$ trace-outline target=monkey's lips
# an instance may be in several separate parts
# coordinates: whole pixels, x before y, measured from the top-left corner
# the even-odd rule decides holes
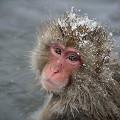
[[[43,85],[46,89],[51,90],[60,90],[62,86],[60,84],[56,83],[49,79],[44,79],[43,81]]]

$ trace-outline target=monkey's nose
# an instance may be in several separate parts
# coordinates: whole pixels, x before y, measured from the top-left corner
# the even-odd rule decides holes
[[[50,69],[53,73],[58,73],[60,68],[60,67],[53,65],[52,66],[51,64]]]

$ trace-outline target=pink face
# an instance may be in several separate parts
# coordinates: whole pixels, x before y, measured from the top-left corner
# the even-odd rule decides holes
[[[47,90],[58,91],[67,85],[69,81],[69,77],[71,73],[72,72],[78,68],[81,62],[80,56],[78,55],[76,50],[75,49],[70,47],[66,47],[62,44],[58,44],[52,43],[50,46],[50,52],[48,58],[49,56],[49,60],[45,66],[43,70],[42,77],[42,83],[45,89],[46,88]]]

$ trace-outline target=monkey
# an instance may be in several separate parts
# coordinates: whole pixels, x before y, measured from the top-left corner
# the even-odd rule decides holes
[[[113,43],[113,37],[109,33],[105,27],[103,27],[102,23],[98,22],[93,19],[89,19],[88,16],[77,14],[73,12],[66,12],[65,14],[56,20],[51,21],[50,23],[45,26],[39,34],[37,43],[33,51],[32,50],[31,61],[32,67],[36,74],[37,81],[41,84],[45,91],[46,95],[46,101],[44,107],[36,112],[29,120],[120,120],[120,68],[117,56],[115,54]]]

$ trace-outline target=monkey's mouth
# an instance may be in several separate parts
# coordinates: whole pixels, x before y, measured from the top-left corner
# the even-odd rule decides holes
[[[52,81],[53,80],[48,79],[44,79],[43,82],[45,88],[49,90],[60,90],[61,89],[61,85]]]

